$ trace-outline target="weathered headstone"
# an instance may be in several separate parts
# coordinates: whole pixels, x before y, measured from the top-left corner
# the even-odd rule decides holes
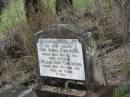
[[[44,91],[45,96],[49,95],[49,91],[50,92],[52,93],[51,96],[58,96],[58,94],[67,97],[65,96],[69,96],[76,97],[74,96],[80,97],[84,97],[88,94],[86,90],[96,91],[99,87],[103,86],[105,82],[102,70],[102,66],[96,64],[96,56],[97,58],[96,51],[96,44],[92,36],[93,36],[89,29],[89,31],[83,27],[79,27],[72,25],[62,24],[58,24],[60,25],[55,25],[48,28],[35,34],[36,38],[37,45],[38,59],[38,70],[39,86],[33,89],[37,92],[38,88],[40,92],[41,91]],[[41,93],[38,97],[40,97]],[[35,93],[38,94],[40,93]]]
[[[37,44],[38,52],[39,61],[40,69],[40,75],[43,76],[54,77],[67,79],[80,80],[85,80],[84,62],[83,59],[82,45],[81,44],[78,40],[79,39],[57,39],[45,38],[41,38]]]

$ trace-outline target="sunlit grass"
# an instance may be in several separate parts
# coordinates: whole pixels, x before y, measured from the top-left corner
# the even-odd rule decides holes
[[[5,8],[1,17],[2,17],[2,19],[0,23],[0,33],[2,32],[6,32],[11,28],[15,26],[20,23],[20,22],[25,21],[25,15],[24,4],[24,0],[11,0],[11,3]],[[91,0],[73,0],[74,2],[75,9],[76,8],[83,8],[89,5],[90,3],[89,1]],[[46,0],[50,3],[49,4],[52,8],[55,13],[55,0]]]
[[[12,0],[9,5],[5,8],[1,17],[2,17],[2,19],[0,23],[0,32],[6,32],[7,30],[21,22],[23,20],[25,20],[25,18],[24,5],[23,0]]]
[[[74,0],[74,6],[77,8],[85,8],[90,6],[90,1],[92,0]]]

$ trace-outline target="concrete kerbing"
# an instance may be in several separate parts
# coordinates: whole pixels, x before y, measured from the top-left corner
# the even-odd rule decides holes
[[[88,91],[87,90],[87,94],[86,97],[98,97],[94,92]]]
[[[29,89],[24,91],[17,97],[24,97],[28,95],[28,94],[32,92],[32,89]]]
[[[112,86],[105,86],[107,87],[103,87],[96,92],[96,93],[98,96],[99,97],[113,97],[114,93],[114,88],[116,87]]]

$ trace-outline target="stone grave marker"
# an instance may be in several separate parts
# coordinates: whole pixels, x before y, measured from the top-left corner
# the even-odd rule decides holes
[[[38,52],[39,63],[40,69],[40,75],[43,76],[53,77],[66,79],[79,80],[85,80],[85,74],[84,65],[83,56],[82,45],[79,41],[78,39],[63,39],[45,38],[41,38],[37,44]]]
[[[94,92],[100,87],[104,85],[105,81],[103,75],[102,69],[100,65],[96,64],[96,56],[97,58],[96,51],[96,44],[92,36],[93,36],[91,31],[90,33],[90,30],[86,29],[83,27],[78,27],[73,25],[63,24],[57,24],[59,25],[54,25],[47,28],[43,31],[37,32],[35,35],[36,39],[37,55],[38,60],[37,67],[38,82],[39,84],[38,86],[34,88],[35,91],[38,96],[36,97],[40,97],[44,95],[42,94],[47,94],[44,96],[50,95],[50,93],[52,93],[50,97],[55,95],[56,96],[61,95],[64,97],[72,96],[73,97],[77,96],[78,97],[85,97],[87,93],[86,91],[89,90]],[[45,92],[43,93],[39,93],[39,91]]]

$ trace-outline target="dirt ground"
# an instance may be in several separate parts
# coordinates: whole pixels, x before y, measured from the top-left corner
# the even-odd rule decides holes
[[[129,72],[130,62],[130,43],[122,45],[121,46],[116,49],[115,49],[112,51],[108,53],[103,55],[103,65],[105,69],[105,71],[107,78],[109,84],[114,84],[123,83],[123,84],[127,82],[127,77],[126,75],[128,70]]]

